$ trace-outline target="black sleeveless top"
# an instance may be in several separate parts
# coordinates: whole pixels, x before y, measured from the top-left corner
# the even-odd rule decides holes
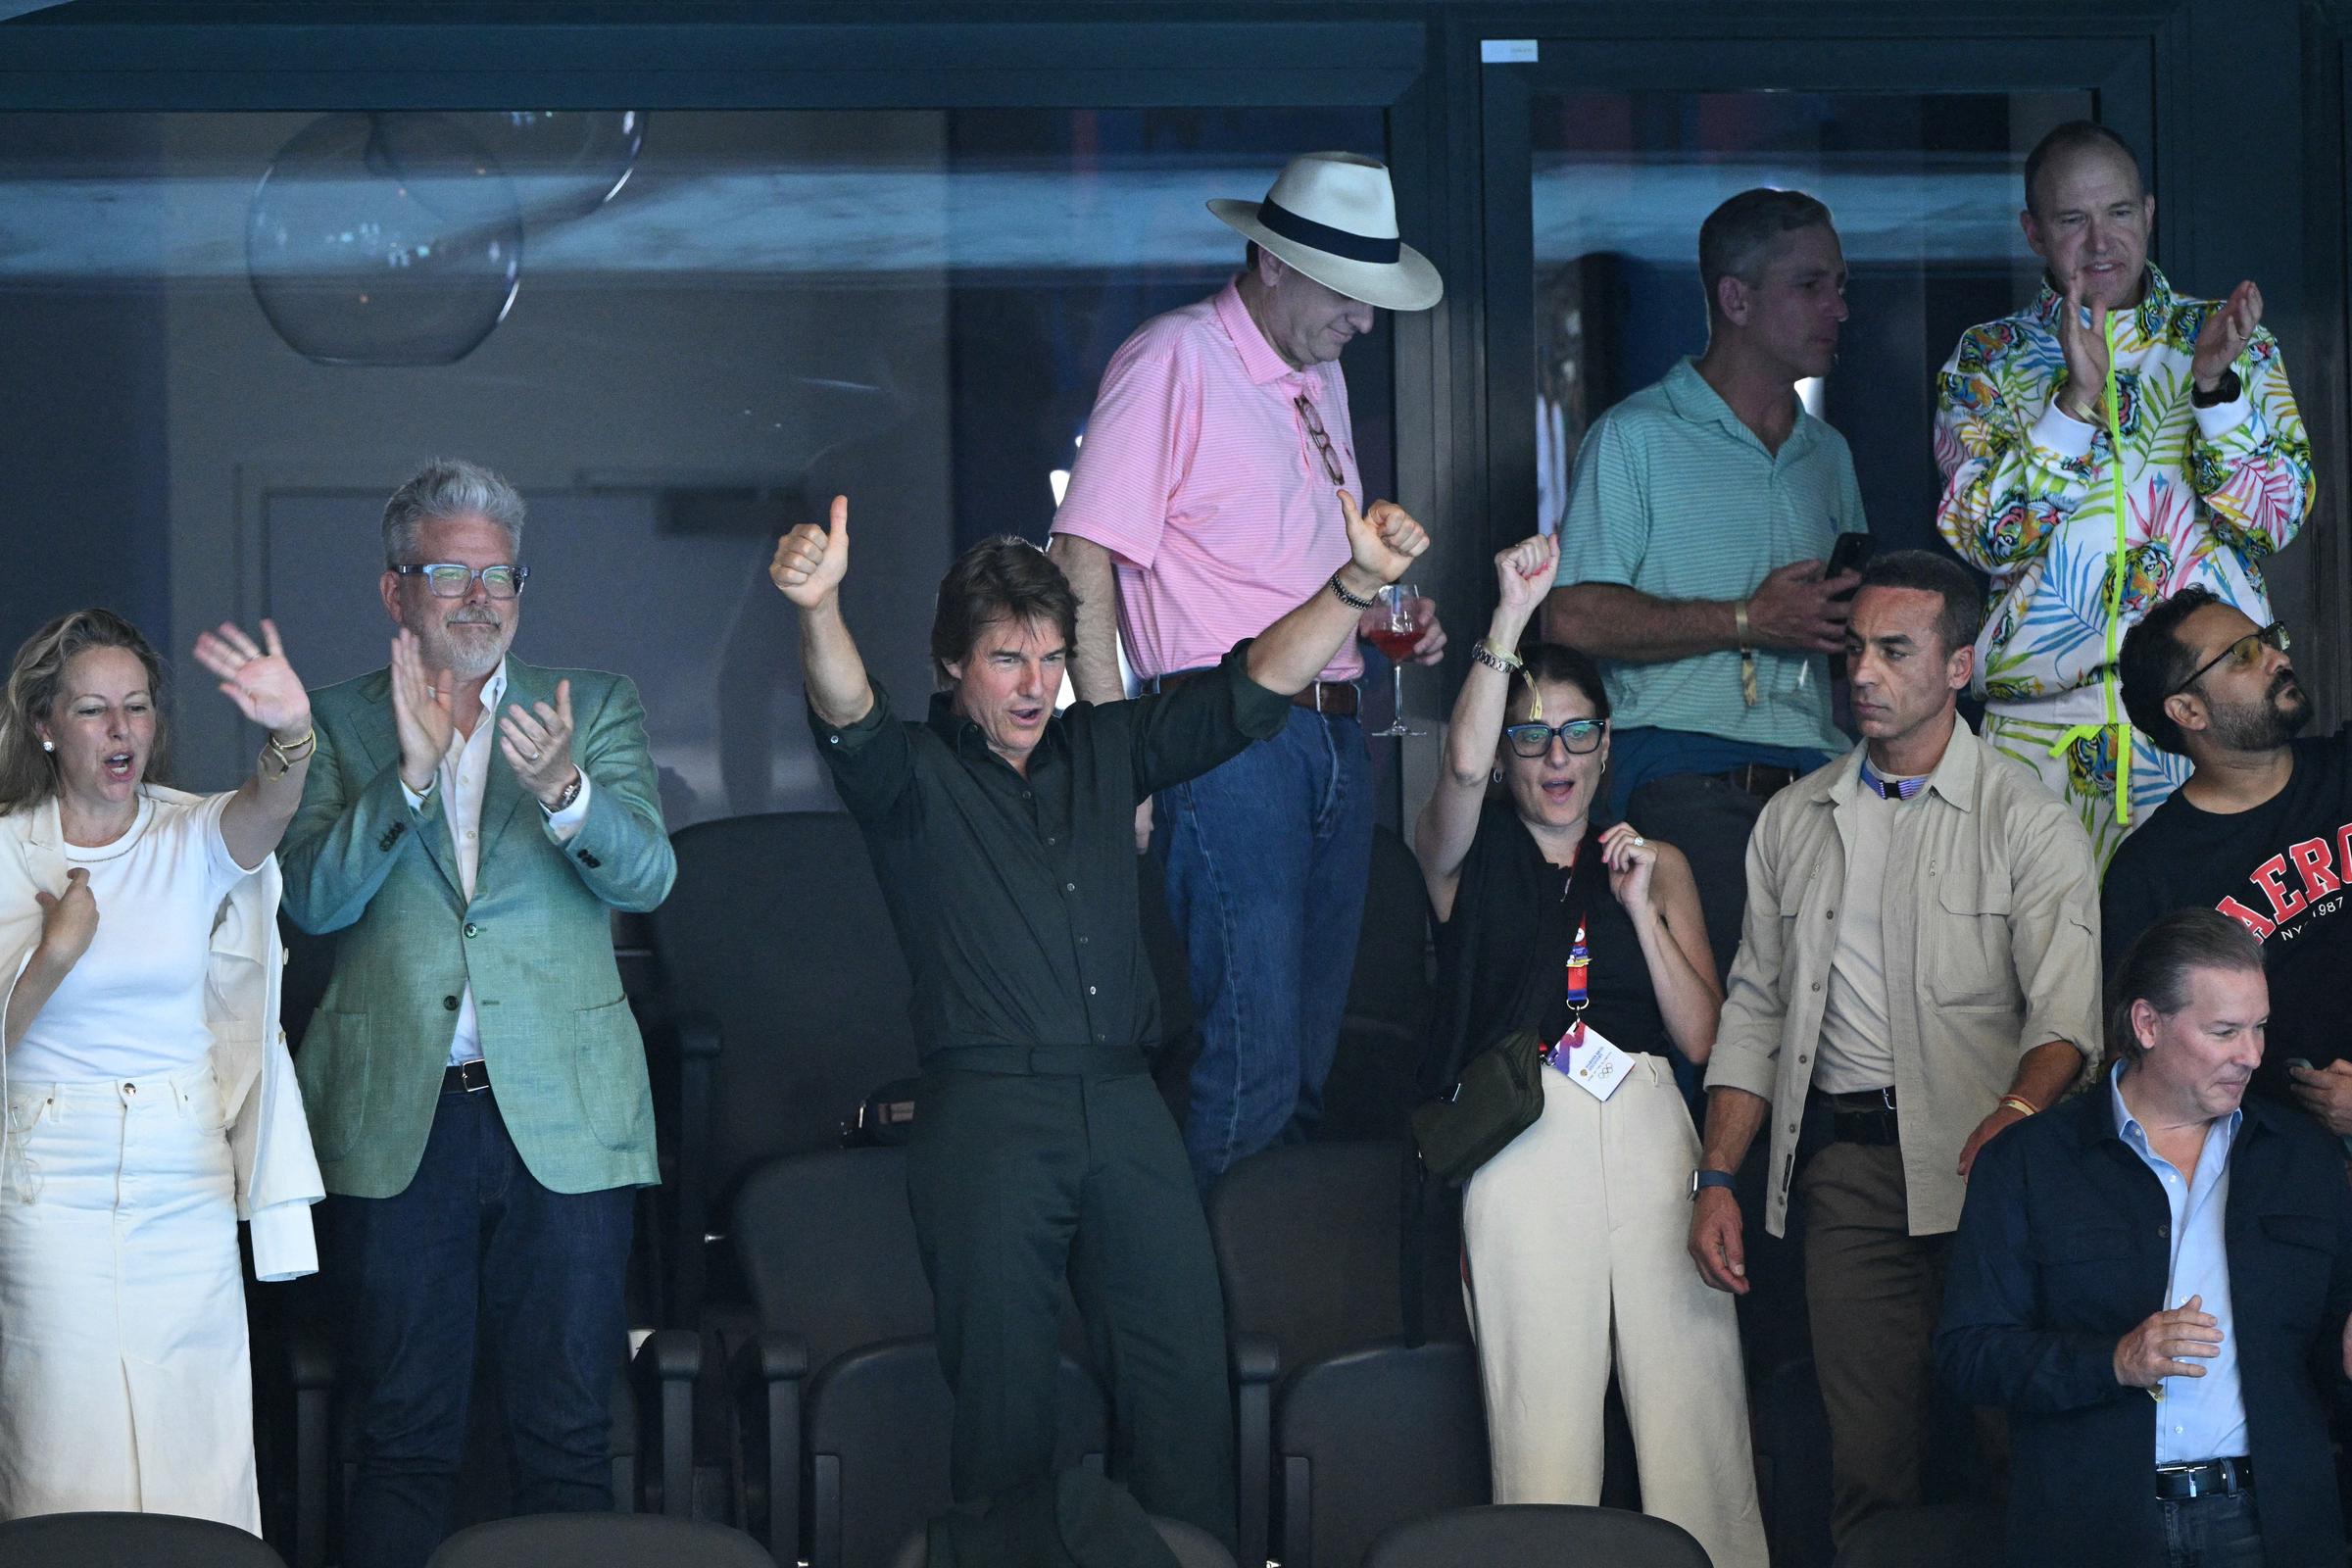
[[[1624,1051],[1667,1054],[1670,1042],[1630,916],[1610,891],[1596,832],[1588,834],[1573,874],[1546,862],[1539,845],[1507,802],[1487,802],[1461,874],[1450,916],[1437,928],[1438,1001],[1434,1061],[1447,1082],[1429,1084],[1431,1094],[1444,1094],[1468,1058],[1513,1030],[1534,1030],[1545,1041],[1556,1040],[1570,1022],[1565,996],[1565,963],[1573,941],[1576,910],[1584,910],[1589,955],[1587,1022]]]

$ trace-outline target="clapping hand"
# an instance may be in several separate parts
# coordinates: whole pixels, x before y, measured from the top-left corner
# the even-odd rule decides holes
[[[290,747],[298,745],[311,731],[311,704],[303,684],[287,661],[277,628],[270,618],[259,622],[268,649],[265,653],[238,627],[225,621],[215,631],[200,633],[193,651],[196,661],[220,679],[220,688],[247,719],[268,729],[274,739]]]
[[[802,524],[780,539],[769,568],[770,578],[787,599],[804,611],[816,609],[836,594],[849,566],[847,532],[848,502],[846,496],[838,495],[832,500],[827,528],[820,529],[815,524]]]
[[[389,672],[391,697],[401,756],[400,774],[410,792],[420,795],[427,789],[448,749],[454,730],[452,704],[455,677],[448,669],[429,676],[423,665],[420,646],[413,632],[404,627],[392,641]]]
[[[2216,388],[2247,345],[2262,318],[2263,304],[2259,288],[2251,281],[2242,281],[2224,304],[2208,316],[2193,345],[2192,375],[2198,389],[2210,392]]]
[[[552,811],[568,791],[578,770],[570,753],[574,729],[568,680],[559,680],[554,707],[540,701],[527,712],[519,704],[510,704],[499,719],[500,750],[524,788]]]
[[[2109,358],[2106,334],[2107,307],[2099,302],[2090,305],[2087,325],[2083,318],[2081,274],[2071,281],[2059,318],[2057,335],[2068,373],[2067,384],[2055,394],[2067,415],[2089,423],[2104,393]]]

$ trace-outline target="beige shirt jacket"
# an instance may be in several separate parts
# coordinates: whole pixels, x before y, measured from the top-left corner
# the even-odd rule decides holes
[[[1965,1141],[2011,1086],[2020,1057],[2042,1044],[2063,1040],[2082,1054],[2086,1072],[2099,1061],[2101,1034],[2097,886],[2089,841],[2075,813],[2022,765],[1998,754],[1960,719],[1940,762],[1894,819],[1884,906],[1884,955],[1910,1233],[1929,1236],[1956,1229],[1966,1190],[1956,1168]],[[1784,1235],[1803,1111],[1820,1041],[1828,979],[1836,949],[1863,749],[1788,785],[1768,804],[1748,844],[1746,920],[1705,1083],[1748,1091],[1771,1102],[1766,1228]]]

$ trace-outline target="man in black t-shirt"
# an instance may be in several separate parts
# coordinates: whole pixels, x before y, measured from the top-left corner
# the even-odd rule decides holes
[[[2104,959],[2109,975],[2132,941],[2160,915],[2181,906],[2209,906],[2241,922],[2263,943],[2273,1006],[2257,1086],[2294,1098],[2338,1135],[2352,1134],[2352,1057],[2345,1049],[2339,1000],[2352,957],[2352,727],[2328,738],[2295,738],[2312,711],[2286,654],[2287,637],[2278,625],[2264,626],[2203,589],[2190,588],[2159,604],[2125,638],[2120,657],[2123,697],[2131,721],[2159,748],[2191,759],[2195,771],[2119,849],[2106,874],[2102,902]]]

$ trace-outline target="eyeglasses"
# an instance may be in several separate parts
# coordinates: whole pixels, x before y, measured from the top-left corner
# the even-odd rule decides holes
[[[1527,760],[1545,756],[1556,734],[1570,755],[1588,755],[1597,750],[1607,726],[1607,720],[1576,717],[1554,726],[1536,721],[1507,726],[1503,732],[1514,754]]]
[[[2285,652],[2290,646],[2290,637],[2282,623],[2276,621],[2234,641],[2167,693],[2167,697],[2180,694],[2223,662],[2231,662],[2241,667],[2251,667],[2258,662],[2265,648]]]
[[[1298,395],[1294,400],[1307,433],[1317,448],[1331,482],[1336,486],[1345,485],[1346,479],[1343,469],[1337,458],[1333,444],[1312,404],[1304,395]]]
[[[514,564],[500,564],[474,568],[459,564],[392,564],[388,569],[398,576],[423,576],[432,596],[445,599],[460,599],[467,593],[472,582],[478,578],[490,600],[512,600],[518,596],[528,576],[528,567]]]

